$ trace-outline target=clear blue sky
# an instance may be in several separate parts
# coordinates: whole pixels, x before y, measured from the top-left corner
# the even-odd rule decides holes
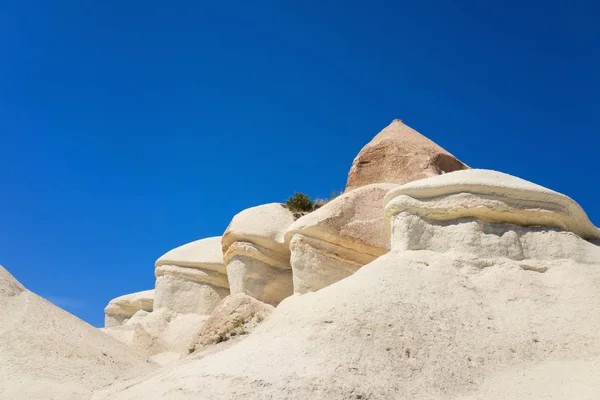
[[[344,187],[351,161],[361,147],[394,118],[399,118],[474,167],[494,169],[525,178],[571,196],[583,206],[594,223],[600,224],[600,143],[598,125],[600,114],[600,4],[596,1],[409,1],[305,1],[241,2],[228,1],[0,1],[0,262],[29,288],[96,326],[103,324],[103,306],[118,295],[154,287],[153,262],[168,249],[196,239],[221,234],[234,214],[250,206],[287,199],[295,190],[321,197]]]

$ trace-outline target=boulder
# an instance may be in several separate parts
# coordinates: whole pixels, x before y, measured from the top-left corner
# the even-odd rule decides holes
[[[96,389],[152,371],[156,368],[155,364],[136,354],[133,350],[90,325],[26,289],[6,270],[0,265],[0,399],[89,399]]]
[[[285,235],[291,251],[291,265],[293,273],[294,291],[300,293],[315,291],[343,279],[357,271],[361,267],[389,251],[390,236],[386,229],[383,198],[388,191],[398,185],[385,183],[369,185],[345,193],[316,210],[295,221],[288,229]]]
[[[275,306],[282,300],[293,293],[292,271],[289,260],[290,254],[288,247],[285,242],[284,234],[287,229],[295,220],[293,215],[284,205],[277,203],[271,203],[247,209],[235,215],[222,237],[222,247],[231,293],[245,293],[261,301]]]
[[[229,294],[229,286],[221,250],[221,237],[211,237],[186,244],[169,251],[158,259],[155,264],[155,270],[156,280],[154,309],[165,308],[178,313],[186,314],[191,313],[203,315],[209,314],[212,310],[223,298]]]
[[[126,322],[139,311],[150,312],[153,310],[154,296],[154,290],[147,290],[121,296],[111,300],[104,310],[105,314],[105,327],[109,327],[121,325]],[[143,312],[137,315],[140,316],[145,314]]]
[[[203,325],[199,332],[195,343],[191,349],[196,350],[208,345],[215,344],[249,334],[260,323],[274,310],[273,306],[259,301],[243,293],[238,293],[227,297],[216,307],[212,314]]]
[[[386,209],[392,234],[391,251],[359,269],[355,274],[319,291],[285,299],[248,338],[216,354],[171,369],[167,375],[155,375],[133,385],[114,386],[97,397],[112,400],[155,397],[214,400],[260,398],[295,399],[449,399],[460,400],[493,399],[595,399],[600,397],[600,249],[595,243],[598,232],[575,202],[567,197],[513,177],[488,171],[461,171],[401,187],[387,195]]]
[[[468,169],[466,165],[435,143],[403,123],[399,120],[395,120],[371,140],[368,144],[363,147],[354,160],[350,169],[346,186],[346,191],[369,184],[385,182],[403,184],[409,182],[458,170]]]

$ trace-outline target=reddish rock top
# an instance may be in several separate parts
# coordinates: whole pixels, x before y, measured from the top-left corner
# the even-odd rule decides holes
[[[469,167],[435,143],[403,123],[399,120],[395,120],[371,140],[368,144],[364,146],[354,160],[350,169],[346,186],[346,191],[370,184],[377,183],[395,183],[402,184],[413,181],[458,170],[468,169]]]

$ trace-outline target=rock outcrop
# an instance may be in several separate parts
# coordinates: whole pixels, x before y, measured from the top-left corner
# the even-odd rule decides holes
[[[120,296],[112,300],[111,300],[104,310],[105,314],[105,327],[109,327],[121,325],[131,319],[134,315],[140,311],[147,313],[153,311],[154,295],[154,290],[148,290]]]
[[[222,299],[229,294],[229,286],[221,249],[221,237],[212,237],[195,241],[176,248],[161,256],[155,263],[155,271],[156,279],[154,309],[166,308],[181,314],[195,314],[204,315],[209,314]]]
[[[199,331],[213,310],[229,293],[229,285],[221,250],[221,237],[211,237],[186,244],[169,251],[158,259],[155,264],[156,285],[154,292],[154,304],[151,310],[140,310],[128,317],[134,310],[122,297],[112,301],[119,300],[119,307],[108,305],[107,310],[107,325],[105,332],[133,348],[138,354],[150,357],[159,364],[168,364],[188,354],[188,348],[196,340]],[[117,311],[121,312],[122,317],[113,317]],[[131,297],[124,296],[126,301]],[[120,324],[115,324],[121,318]]]
[[[245,293],[261,301],[275,306],[282,300],[293,293],[292,271],[289,260],[290,253],[284,239],[284,234],[287,229],[295,220],[291,212],[280,203],[271,203],[247,209],[235,215],[222,237],[222,246],[224,262],[227,267],[227,272],[231,293]]]
[[[94,390],[134,376],[152,371],[157,366],[136,354],[133,350],[86,323],[26,289],[6,270],[0,265],[0,399],[89,399]]]
[[[254,397],[285,399],[325,398],[330,399],[487,399],[598,398],[600,388],[600,247],[587,239],[598,238],[598,232],[578,205],[567,197],[513,177],[489,171],[462,171],[405,185],[387,194],[386,214],[392,231],[391,251],[359,269],[355,274],[316,292],[287,298],[248,338],[212,356],[193,361],[134,385],[115,386],[97,397],[117,399],[176,396],[182,399],[245,399]]]
[[[466,170],[409,183],[390,191],[386,196],[386,211],[393,234],[392,246],[397,249],[408,250],[428,249],[440,252],[454,251],[481,256],[507,257],[513,260],[540,259],[571,259],[588,263],[588,248],[595,254],[596,247],[582,239],[596,239],[600,237],[600,232],[590,221],[579,205],[566,196],[527,181],[499,172],[483,170]]]
[[[295,293],[304,293],[318,290],[351,275],[364,265],[369,263],[389,251],[390,236],[386,229],[383,198],[389,190],[397,186],[393,184],[372,184],[345,193],[329,202],[320,208],[294,222],[288,229],[285,236],[291,251],[291,261]]]
[[[366,145],[361,150],[354,160],[350,169],[346,186],[346,191],[369,184],[386,182],[401,184],[459,170],[467,169],[468,167],[451,154],[427,138],[403,123],[399,120],[395,120],[385,128]]]
[[[243,293],[238,293],[227,297],[216,307],[212,314],[203,325],[193,346],[191,349],[196,350],[208,345],[214,344],[233,339],[239,336],[247,335],[273,311],[275,307],[259,301]]]

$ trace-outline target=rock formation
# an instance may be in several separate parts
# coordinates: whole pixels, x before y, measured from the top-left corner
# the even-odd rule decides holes
[[[149,313],[138,311],[130,317],[112,317],[119,310],[123,314],[130,314],[135,310],[124,306],[121,299],[119,308],[109,305],[107,309],[107,325],[106,333],[127,344],[142,355],[150,357],[159,364],[168,364],[188,354],[188,349],[197,338],[198,332],[213,310],[229,293],[229,287],[221,249],[221,237],[211,237],[186,244],[169,251],[158,259],[155,264],[156,280],[154,306]],[[121,326],[115,326],[114,322],[118,322],[122,318]]]
[[[362,266],[369,263],[389,250],[390,239],[385,224],[383,199],[386,193],[397,185],[384,183],[369,185],[345,193],[329,202],[317,210],[295,221],[288,229],[285,236],[291,251],[291,264],[293,272],[294,288],[295,293],[304,293],[317,290],[343,279],[357,271]]]
[[[443,226],[445,222],[454,220],[475,219],[497,224],[509,224],[531,227],[555,228],[572,232],[584,239],[600,239],[600,232],[590,221],[579,205],[566,196],[530,182],[500,172],[484,170],[466,170],[411,183],[395,188],[386,195],[386,214],[391,221],[393,230],[402,230],[405,234],[398,234],[393,237],[403,243],[396,243],[396,247],[414,251],[422,248],[424,240],[430,240],[433,235],[428,232],[423,232],[415,222],[417,218],[426,221],[422,224],[429,224],[433,221]],[[473,243],[471,251],[495,251],[499,248],[486,249],[483,243]],[[453,238],[452,243],[441,241],[436,245],[435,250],[456,245],[459,238]],[[535,256],[559,257],[555,253],[547,254],[543,251]],[[521,257],[522,252],[517,249],[517,253],[510,258]],[[399,222],[409,215],[411,220],[404,223]],[[431,248],[432,243],[428,243],[426,247]],[[469,238],[461,238],[467,243]],[[401,218],[393,217],[401,214]]]
[[[191,349],[196,350],[204,346],[221,342],[233,339],[237,336],[242,336],[246,335],[251,331],[273,311],[274,307],[259,301],[243,293],[238,293],[227,297],[220,303],[199,331],[197,339]]]
[[[550,267],[546,264],[552,260],[570,260],[583,263],[598,263],[596,246],[583,239],[595,239],[600,237],[600,232],[589,220],[580,206],[568,197],[540,186],[509,175],[493,171],[479,170],[466,170],[407,184],[390,191],[386,196],[386,210],[393,234],[392,246],[399,250],[418,250],[427,249],[441,253],[457,252],[479,258],[480,262],[485,263],[484,258],[499,257],[517,261],[522,268],[542,272]]]
[[[221,237],[211,237],[186,244],[169,251],[158,259],[155,264],[156,289],[154,309],[166,308],[181,314],[197,314],[204,315],[209,314],[220,301],[229,294],[229,286],[221,250]]]
[[[140,311],[147,313],[153,311],[154,295],[154,290],[145,290],[147,291],[138,292],[121,296],[111,300],[104,310],[105,314],[105,327],[109,327],[121,325],[131,319],[134,315]]]
[[[386,182],[402,184],[413,181],[458,170],[468,169],[468,167],[451,154],[427,138],[403,123],[399,120],[395,120],[374,137],[368,144],[364,146],[354,160],[350,169],[346,186],[346,191],[369,184]]]
[[[283,204],[271,203],[237,213],[221,237],[203,239],[175,248],[156,260],[156,289],[111,299],[105,310],[107,327],[99,331],[30,292],[0,266],[0,398],[47,398],[88,399],[135,399],[158,398],[223,400],[272,399],[445,399],[456,400],[503,399],[597,399],[600,392],[600,230],[591,223],[582,208],[569,197],[524,180],[494,171],[470,169],[444,150],[397,120],[370,141],[354,160],[345,193],[298,220]],[[154,362],[168,366],[156,371]]]
[[[224,262],[227,267],[227,272],[231,293],[245,293],[265,303],[276,305],[282,300],[293,293],[292,271],[289,260],[290,253],[284,239],[285,230],[294,222],[294,216],[280,203],[271,203],[247,209],[235,215],[222,237],[222,246]]]
[[[128,347],[28,290],[0,265],[0,399],[68,399],[89,398],[94,390],[134,376],[152,371],[156,365],[138,356]]]
[[[248,338],[216,354],[190,362],[130,386],[117,385],[99,394],[97,398],[126,399],[152,396],[218,400],[258,398],[296,399],[315,398],[340,399],[487,399],[598,398],[600,386],[600,247],[588,240],[600,235],[578,205],[567,197],[522,180],[494,171],[459,171],[398,187],[386,196],[386,213],[391,230],[392,250],[341,281],[313,293],[286,298]]]

